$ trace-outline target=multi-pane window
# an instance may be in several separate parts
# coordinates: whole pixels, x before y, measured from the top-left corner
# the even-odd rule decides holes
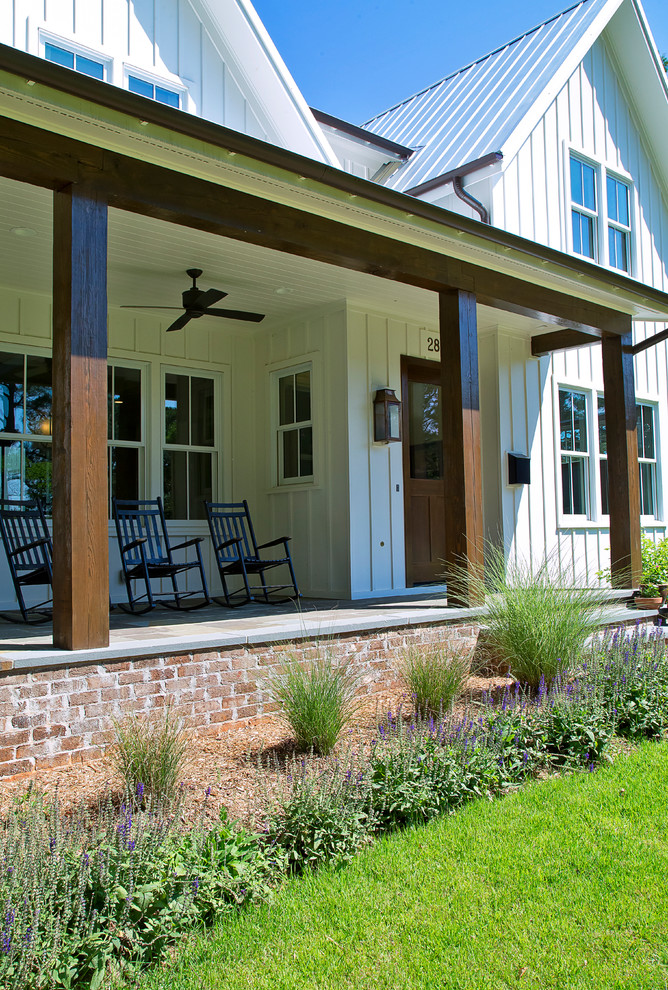
[[[565,388],[559,388],[560,443],[561,459],[562,509],[566,515],[588,515],[589,507],[588,486],[589,464],[589,455],[586,394],[581,392]]]
[[[0,356],[0,497],[15,499],[40,499],[49,515],[52,505],[51,417],[52,411],[51,358],[2,352]]]
[[[142,374],[140,369],[117,366],[108,366],[108,460],[110,496],[122,499],[138,499],[142,488],[143,454],[142,419]]]
[[[595,260],[597,256],[598,225],[598,214],[596,172],[592,166],[571,155],[570,162],[570,177],[572,206],[571,210],[573,249],[575,253]]]
[[[44,56],[48,60],[100,80],[105,79],[105,63],[60,46],[46,42],[44,48]]]
[[[277,432],[278,454],[278,475],[279,485],[313,480],[312,378],[311,368],[302,368],[278,374],[278,428]]]
[[[626,272],[630,271],[630,239],[631,233],[630,222],[629,189],[627,184],[608,174],[606,180],[608,227],[608,261],[610,266]]]
[[[609,515],[609,493],[607,447],[607,437],[604,398],[600,394],[597,398],[598,428],[599,452],[599,470],[601,505],[601,515]]]
[[[129,91],[172,107],[180,109],[180,93],[135,75],[129,73],[128,78],[128,87]]]
[[[640,503],[642,515],[655,516],[657,503],[656,492],[657,468],[654,413],[654,407],[647,404],[637,404],[637,430],[640,488]]]
[[[215,378],[167,371],[164,378],[164,419],[163,486],[165,513],[168,518],[183,519],[205,519],[204,500],[213,500],[216,469]]]

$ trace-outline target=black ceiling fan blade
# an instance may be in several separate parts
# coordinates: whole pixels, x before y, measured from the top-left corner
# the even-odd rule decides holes
[[[212,288],[205,291],[201,291],[199,296],[195,304],[197,308],[208,308],[214,305],[228,295],[228,293],[217,289]]]
[[[250,322],[260,322],[265,318],[265,314],[260,314],[244,311],[221,309],[207,309],[203,315],[208,316],[213,316]]]
[[[176,331],[181,329],[187,325],[193,317],[193,313],[187,312],[178,318],[167,328],[166,332]]]
[[[181,306],[165,306],[158,304],[152,306],[148,305],[138,305],[124,304],[119,308],[144,309],[150,309],[181,310],[184,308]]]

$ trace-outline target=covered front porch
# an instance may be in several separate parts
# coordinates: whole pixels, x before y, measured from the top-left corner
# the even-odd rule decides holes
[[[373,568],[389,573],[387,592],[401,585],[404,524],[390,450],[373,450],[371,403],[374,388],[397,385],[398,355],[418,347],[424,328],[438,330],[443,423],[445,567],[456,562],[480,572],[484,538],[480,378],[478,364],[479,326],[502,318],[515,324],[533,356],[601,339],[607,426],[612,574],[616,584],[629,585],[640,573],[640,540],[636,422],[631,341],[632,320],[668,317],[668,296],[627,279],[278,149],[18,53],[1,51],[3,134],[0,140],[0,168],[7,200],[23,189],[24,217],[33,201],[36,229],[45,218],[53,244],[53,436],[54,648],[65,651],[105,651],[109,641],[109,449],[130,451],[144,444],[148,498],[165,489],[164,377],[203,367],[209,380],[230,373],[229,386],[214,405],[221,432],[209,465],[221,498],[243,498],[251,490],[275,536],[286,517],[302,546],[301,568],[311,570],[310,588],[351,600],[375,588]],[[173,305],[183,285],[177,273],[196,262],[211,271],[210,285],[238,288],[234,303],[271,316],[260,343],[245,335],[164,334],[166,320],[143,324],[120,306]],[[320,385],[321,407],[311,426],[322,441],[320,479],[314,469],[305,486],[275,484],[275,449],[265,385],[286,369],[297,375],[306,362]],[[108,437],[108,365],[120,364],[119,354],[146,366],[153,414],[152,442]],[[366,354],[361,354],[352,309],[371,327],[381,317],[386,341],[368,332]],[[12,239],[5,242],[5,263],[13,284],[28,289]],[[358,484],[364,472],[383,471],[387,489],[379,510],[371,487]],[[173,523],[185,536],[201,530],[197,514]],[[376,347],[386,355],[384,381],[372,372]],[[46,292],[43,250],[49,234],[41,237],[41,293]],[[182,453],[199,455],[201,445],[184,443]],[[39,264],[39,252],[24,251],[25,261]],[[19,305],[17,320],[19,338],[25,334]],[[254,621],[245,615],[226,620],[235,624]],[[459,604],[472,604],[465,588]],[[208,626],[204,611],[194,621]]]

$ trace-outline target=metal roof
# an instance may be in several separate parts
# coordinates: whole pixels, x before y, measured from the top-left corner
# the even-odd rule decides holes
[[[581,2],[557,15],[493,52],[463,68],[362,125],[377,135],[417,150],[404,166],[387,183],[399,191],[405,191],[466,163],[494,152],[501,152],[513,132],[577,44],[607,6],[610,17],[619,6],[620,0],[581,0]]]

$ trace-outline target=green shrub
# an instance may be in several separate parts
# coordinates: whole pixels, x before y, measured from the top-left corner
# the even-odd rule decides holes
[[[471,670],[471,661],[469,652],[447,643],[413,645],[405,649],[400,661],[400,670],[414,699],[417,713],[424,717],[441,713],[450,709],[458,696],[462,693]]]
[[[485,578],[472,579],[478,585],[474,592],[481,601],[486,594],[488,637],[488,649],[493,658],[507,665],[510,672],[519,682],[535,689],[542,679],[548,684],[573,666],[605,603],[605,593],[598,589],[575,585],[551,557],[535,565],[521,560],[506,561],[503,548],[489,547],[485,557]]]
[[[294,657],[289,655],[283,672],[275,674],[268,679],[270,693],[279,706],[278,716],[295,734],[297,746],[301,751],[313,751],[324,756],[332,750],[345,726],[357,707],[355,694],[358,684],[358,678],[349,665],[336,662],[327,651],[323,651],[318,658],[303,666]]]
[[[188,740],[179,723],[167,706],[161,713],[129,717],[121,722],[115,722],[116,744],[111,753],[113,765],[122,778],[128,793],[137,797],[140,804],[146,796],[161,803],[174,801],[177,796],[179,781],[187,762],[188,754]]]

